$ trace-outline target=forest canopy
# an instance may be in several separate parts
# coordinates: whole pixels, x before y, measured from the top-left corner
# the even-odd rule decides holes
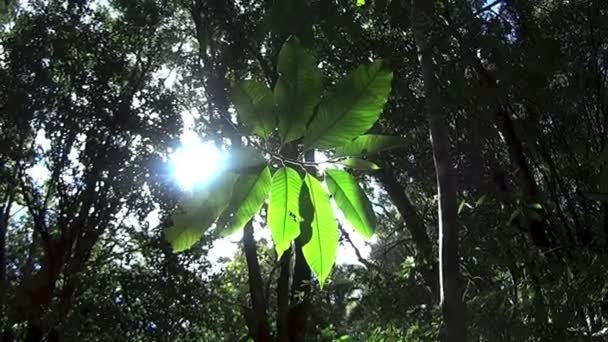
[[[237,0],[0,0],[0,341],[450,341],[602,341],[608,338],[608,190],[608,1],[525,0]]]

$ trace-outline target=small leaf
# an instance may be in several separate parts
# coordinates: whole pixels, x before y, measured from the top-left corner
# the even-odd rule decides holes
[[[356,138],[351,142],[343,146],[337,148],[335,155],[336,157],[347,156],[361,156],[368,155],[395,148],[404,147],[406,140],[400,137],[384,135],[363,135]]]
[[[308,264],[315,273],[319,279],[320,285],[322,287],[330,273],[335,261],[339,240],[338,227],[330,201],[329,195],[327,194],[318,180],[310,174],[306,174],[304,181],[307,187],[314,213],[313,219],[311,223],[311,238],[302,248],[303,253]]]
[[[226,223],[220,228],[222,236],[226,236],[241,230],[260,210],[269,193],[271,184],[271,174],[269,168],[265,167],[262,171],[257,174],[245,174],[238,176],[230,204],[220,219],[220,220]]]
[[[463,210],[465,206],[466,202],[465,200],[462,200],[459,205],[457,210],[457,214],[460,215]]]
[[[361,7],[361,6],[365,5],[365,0],[356,0],[356,5],[357,7]]]
[[[542,222],[543,220],[542,216],[535,210],[531,209],[526,209],[526,213],[529,218],[533,220],[538,222]]]
[[[278,69],[280,76],[274,90],[275,101],[277,105],[277,112],[279,116],[279,133],[283,143],[295,140],[303,136],[306,130],[306,126],[313,115],[313,110],[319,101],[321,94],[321,74],[314,57],[310,51],[302,47],[298,39],[292,36],[283,46],[279,54]]]
[[[372,162],[363,159],[357,158],[346,158],[346,159],[339,161],[339,163],[346,166],[350,168],[368,171],[373,171],[381,169],[380,166]]]
[[[374,234],[376,223],[376,218],[370,202],[364,191],[360,187],[355,177],[345,171],[337,170],[328,170],[326,173],[326,180],[330,193],[333,195],[337,205],[344,214],[347,221],[351,223],[356,230],[364,237],[368,239]]]
[[[521,209],[517,208],[519,209],[514,210],[510,216],[507,222],[507,225],[510,225],[517,217],[521,215]]]
[[[224,209],[228,206],[237,176],[231,173],[225,173],[213,182],[202,188],[195,191],[185,192],[176,213],[172,215],[172,225],[165,230],[165,237],[171,245],[176,253],[189,249],[197,242],[205,231],[210,228]]]
[[[303,142],[306,149],[317,148],[322,149],[333,148],[346,145],[370,129],[378,119],[388,98],[391,88],[392,72],[387,69],[382,61],[377,61],[373,63],[361,66],[356,69],[337,83],[320,103],[315,116],[307,129]]]
[[[475,206],[476,207],[478,207],[484,203],[487,198],[487,197],[485,194],[483,195],[476,201]]]
[[[303,182],[298,172],[291,168],[287,167],[283,167],[275,172],[272,178],[272,182],[270,192],[270,197],[268,209],[268,223],[277,253],[280,259],[283,252],[289,248],[292,241],[300,234],[299,201],[300,193]]]
[[[527,205],[527,207],[533,209],[542,210],[543,207],[542,206],[540,203],[531,203]]]
[[[263,138],[269,138],[276,125],[276,111],[272,92],[266,85],[256,80],[245,80],[233,86],[231,93],[231,99],[239,115],[240,120],[256,134]]]

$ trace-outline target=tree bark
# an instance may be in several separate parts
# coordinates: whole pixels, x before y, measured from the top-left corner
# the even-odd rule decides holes
[[[444,324],[441,335],[443,341],[456,342],[466,341],[467,334],[466,317],[466,309],[463,301],[460,280],[460,260],[458,244],[459,224],[457,214],[457,194],[456,179],[450,156],[450,141],[448,131],[448,125],[444,116],[439,86],[436,76],[436,65],[433,59],[433,46],[429,44],[433,35],[434,11],[433,6],[434,2],[425,0],[412,0],[412,20],[414,37],[417,46],[424,85],[425,104],[430,131],[437,182],[439,202],[438,214],[439,218],[439,254],[440,302],[444,320]]]
[[[243,242],[247,263],[249,279],[249,284],[253,313],[253,331],[250,332],[255,342],[260,342],[271,341],[270,329],[267,317],[267,304],[263,289],[264,289],[259,263],[257,257],[256,245],[253,234],[253,227],[250,221],[244,229]]]
[[[288,320],[289,308],[289,292],[291,269],[291,255],[292,249],[290,248],[284,252],[280,260],[280,273],[277,288],[277,342],[289,342],[289,324]]]
[[[407,195],[404,188],[396,178],[394,174],[390,169],[387,168],[382,170],[379,176],[380,180],[384,186],[392,202],[396,207],[413,239],[417,251],[416,256],[416,264],[421,266],[420,272],[430,291],[433,298],[438,297],[439,291],[437,270],[431,242],[423,219],[419,214]]]

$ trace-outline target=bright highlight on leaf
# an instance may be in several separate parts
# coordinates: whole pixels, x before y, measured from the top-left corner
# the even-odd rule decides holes
[[[300,233],[299,199],[302,186],[302,179],[296,170],[288,167],[283,167],[275,172],[272,178],[272,182],[270,192],[270,199],[268,209],[268,225],[270,228],[275,248],[280,259],[283,252],[291,246],[291,243]]]
[[[205,231],[210,228],[224,209],[228,206],[237,176],[231,173],[226,173],[200,190],[185,192],[177,211],[172,217],[172,226],[165,230],[165,236],[167,240],[171,245],[176,253],[189,249],[197,242]]]
[[[307,49],[303,48],[296,37],[291,37],[283,46],[279,54],[278,69],[280,75],[274,90],[274,95],[277,106],[277,111],[279,118],[279,134],[284,144],[302,137],[306,130],[306,125],[312,116],[314,108],[320,100],[321,92],[321,74],[314,57]]]
[[[318,277],[321,288],[330,273],[335,261],[339,241],[338,226],[330,201],[329,195],[326,193],[321,184],[313,175],[306,174],[304,181],[308,190],[314,213],[311,225],[312,234],[310,239],[302,248],[303,253],[308,264]]]
[[[380,166],[372,162],[363,159],[357,158],[347,158],[341,161],[340,160],[340,164],[344,165],[350,168],[355,169],[367,171],[375,171],[380,169]]]
[[[392,72],[387,69],[381,60],[370,64],[360,66],[336,84],[329,92],[319,105],[317,112],[306,132],[303,142],[306,149],[316,148],[323,149],[333,148],[346,145],[354,139],[368,131],[378,119],[388,98],[391,88]]]
[[[356,2],[356,6],[359,7],[363,6],[364,4],[365,6],[365,0],[357,0]]]
[[[363,135],[358,137],[351,142],[343,146],[336,148],[335,157],[346,156],[357,156],[372,155],[372,154],[387,150],[405,146],[405,139],[400,137],[384,135]]]
[[[234,187],[232,198],[229,205],[220,219],[220,222],[225,223],[220,229],[223,236],[229,235],[240,230],[258,213],[267,197],[270,190],[271,182],[271,174],[269,168],[266,167],[256,174],[243,174],[239,176]]]
[[[370,202],[365,193],[358,183],[355,177],[345,171],[339,170],[328,170],[326,173],[326,183],[331,194],[332,194],[337,205],[344,214],[347,221],[352,224],[355,229],[364,237],[368,239],[375,233],[376,218]]]
[[[235,106],[241,120],[244,125],[248,127],[256,134],[263,138],[268,138],[276,126],[276,114],[273,95],[270,89],[262,83],[256,80],[246,80],[237,84],[232,88],[231,95],[231,99]]]

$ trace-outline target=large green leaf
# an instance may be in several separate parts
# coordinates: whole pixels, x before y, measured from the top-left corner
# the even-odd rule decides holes
[[[284,143],[295,140],[303,136],[306,130],[306,126],[313,115],[314,107],[319,103],[321,92],[321,75],[314,57],[310,51],[302,47],[298,39],[292,36],[283,46],[279,54],[278,69],[280,76],[274,90],[275,101],[277,105],[277,111],[279,118],[279,133]]]
[[[271,184],[271,174],[269,168],[266,167],[256,174],[241,174],[237,179],[230,204],[221,216],[220,221],[224,223],[220,229],[223,236],[229,235],[241,229],[258,213],[269,193]]]
[[[367,65],[360,66],[340,81],[332,89],[319,105],[317,112],[306,132],[303,142],[306,148],[332,148],[346,145],[354,139],[369,130],[378,119],[386,102],[391,89],[392,73],[384,65],[381,60]]]
[[[258,174],[267,163],[260,151],[251,146],[240,146],[229,150],[225,156],[223,164],[224,170],[239,173],[250,173]]]
[[[185,192],[176,213],[171,218],[172,224],[169,228],[165,230],[165,237],[172,246],[175,252],[180,252],[191,248],[200,238],[205,231],[209,229],[229,203],[233,192],[233,189],[237,176],[231,173],[225,173],[203,188],[193,191]]]
[[[347,221],[350,222],[359,233],[366,238],[370,238],[374,233],[376,224],[376,218],[370,202],[365,193],[359,185],[355,177],[345,171],[339,170],[328,170],[326,173],[326,181],[329,191],[334,197],[336,204],[344,214]]]
[[[277,253],[280,259],[283,252],[289,248],[293,240],[300,234],[299,197],[303,182],[297,171],[288,167],[283,167],[275,172],[272,178],[272,182],[270,192],[270,197],[268,209],[268,223]]]
[[[370,161],[358,158],[346,158],[346,159],[339,161],[339,163],[353,169],[355,169],[367,171],[375,171],[381,169],[380,166]]]
[[[326,193],[321,184],[313,175],[306,174],[304,181],[307,187],[314,213],[313,219],[311,223],[311,238],[302,248],[303,253],[308,264],[315,273],[319,279],[321,287],[329,275],[334,264],[338,247],[339,238],[337,222],[330,201],[329,195]]]
[[[363,135],[358,137],[346,145],[336,148],[335,157],[346,156],[358,156],[369,155],[391,149],[405,146],[405,139],[400,137],[384,135]]]
[[[272,92],[266,85],[256,80],[244,80],[233,86],[231,93],[231,99],[239,115],[240,120],[256,134],[263,138],[268,138],[276,126],[276,110]]]

